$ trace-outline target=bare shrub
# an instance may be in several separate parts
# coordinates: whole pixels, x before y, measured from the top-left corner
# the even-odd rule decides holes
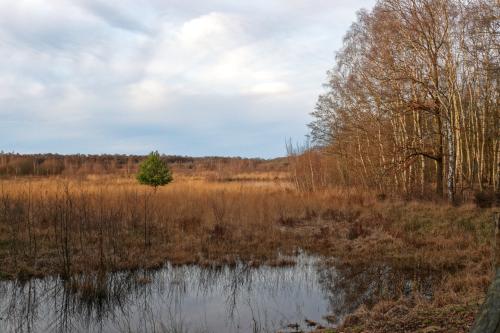
[[[496,204],[498,200],[497,196],[498,195],[491,191],[479,191],[481,192],[476,192],[474,196],[474,202],[478,207],[483,208],[490,208]]]

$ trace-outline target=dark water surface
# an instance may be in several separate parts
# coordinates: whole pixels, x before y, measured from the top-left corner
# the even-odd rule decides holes
[[[378,267],[361,273],[341,272],[329,265],[321,264],[319,258],[300,254],[296,259],[297,265],[286,267],[274,267],[264,266],[253,268],[243,264],[218,267],[200,267],[195,265],[175,266],[168,265],[154,272],[126,272],[110,274],[102,280],[103,292],[86,294],[79,289],[72,288],[57,278],[34,279],[22,284],[18,282],[0,282],[0,332],[218,332],[288,332],[290,324],[299,324],[304,332],[310,330],[305,320],[312,320],[323,326],[334,326],[346,314],[381,291],[387,292],[393,285],[387,281],[388,268]]]

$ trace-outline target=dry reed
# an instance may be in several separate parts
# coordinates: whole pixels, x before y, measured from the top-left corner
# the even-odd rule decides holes
[[[22,178],[1,180],[0,188],[0,278],[23,278],[57,274],[68,280],[82,272],[93,276],[119,270],[160,267],[168,260],[175,264],[196,263],[203,265],[233,264],[240,260],[256,265],[264,263],[273,265],[286,264],[279,261],[280,255],[303,250],[333,258],[336,266],[367,267],[376,264],[390,265],[394,270],[434,276],[432,300],[424,299],[416,293],[410,306],[407,298],[398,299],[402,291],[365,312],[361,309],[345,327],[370,327],[374,331],[383,331],[380,319],[388,310],[383,307],[384,302],[406,307],[409,314],[423,307],[430,311],[441,306],[455,311],[457,306],[476,304],[481,300],[490,280],[491,266],[491,209],[479,209],[472,205],[458,207],[426,202],[403,201],[390,198],[382,200],[376,194],[341,188],[310,192],[298,192],[287,181],[252,181],[211,182],[192,177],[179,177],[171,184],[155,192],[138,184],[131,178],[90,176],[77,179],[49,178]],[[477,307],[469,306],[467,311],[475,311]],[[421,317],[414,313],[413,320]]]

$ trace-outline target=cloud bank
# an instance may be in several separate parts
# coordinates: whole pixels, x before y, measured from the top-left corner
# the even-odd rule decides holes
[[[308,114],[313,108],[327,69],[333,64],[334,51],[340,47],[343,34],[355,18],[355,11],[373,6],[374,0],[281,0],[245,2],[226,0],[201,1],[185,0],[114,1],[96,0],[21,0],[16,2],[0,1],[0,83],[0,150],[21,152],[98,153],[146,153],[155,148],[167,154],[196,155],[229,155],[271,157],[283,155],[285,138],[302,140],[307,132]]]

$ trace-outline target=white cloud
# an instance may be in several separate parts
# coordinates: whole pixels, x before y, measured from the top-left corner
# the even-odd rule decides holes
[[[16,100],[28,98],[36,98],[42,96],[46,88],[40,83],[33,80],[23,80],[13,75],[0,75],[0,100]]]
[[[287,92],[291,89],[290,88],[288,84],[283,82],[267,82],[263,83],[260,83],[255,85],[250,89],[250,93],[255,94],[262,94],[266,95],[271,94],[271,95],[278,94],[282,94]]]
[[[169,100],[169,96],[170,92],[166,84],[158,80],[147,79],[133,84],[129,86],[129,92],[132,104],[136,109],[141,110],[156,110],[162,107],[166,107]]]
[[[236,34],[243,40],[245,32],[241,29],[240,22],[241,19],[234,15],[213,12],[208,14],[197,17],[182,24],[178,36],[179,40],[183,46],[190,48],[196,51],[203,51],[207,49],[217,49],[229,47],[237,42],[235,36]]]

